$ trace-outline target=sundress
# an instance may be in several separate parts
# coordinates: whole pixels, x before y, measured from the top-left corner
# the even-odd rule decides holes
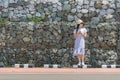
[[[75,56],[80,55],[84,55],[85,53],[85,41],[84,36],[80,34],[81,35],[77,35],[79,36],[75,39],[74,45],[74,49],[73,54]],[[75,28],[74,33],[76,33],[76,29]],[[77,30],[80,31],[80,30],[81,29]],[[87,30],[86,31],[87,33]]]

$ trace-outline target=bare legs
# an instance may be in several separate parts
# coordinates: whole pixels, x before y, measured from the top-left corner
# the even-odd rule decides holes
[[[78,55],[77,57],[79,62],[78,65],[82,65],[80,64],[84,65],[84,55],[82,54],[83,55]],[[81,62],[82,62],[82,63],[81,64]]]

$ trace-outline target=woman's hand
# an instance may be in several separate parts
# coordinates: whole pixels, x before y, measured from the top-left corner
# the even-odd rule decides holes
[[[85,33],[82,35],[86,38],[89,36],[87,35],[89,34]]]
[[[80,33],[78,32],[76,33],[74,33],[74,39],[76,39]]]

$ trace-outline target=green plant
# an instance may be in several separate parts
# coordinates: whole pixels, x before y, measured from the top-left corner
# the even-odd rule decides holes
[[[5,24],[7,21],[7,19],[2,19],[1,17],[0,22],[0,24]]]
[[[27,16],[27,20],[33,22],[39,22],[44,20],[46,18],[44,17],[36,17],[28,18]]]

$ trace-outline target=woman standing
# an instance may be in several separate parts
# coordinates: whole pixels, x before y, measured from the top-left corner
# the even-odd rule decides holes
[[[79,67],[80,65],[84,65],[84,61],[85,47],[85,37],[87,37],[87,32],[86,28],[83,28],[84,23],[83,22],[83,21],[79,19],[77,22],[77,27],[74,31],[74,40],[75,38],[74,47],[74,52],[73,54],[75,57],[76,55],[79,62],[78,63]]]

